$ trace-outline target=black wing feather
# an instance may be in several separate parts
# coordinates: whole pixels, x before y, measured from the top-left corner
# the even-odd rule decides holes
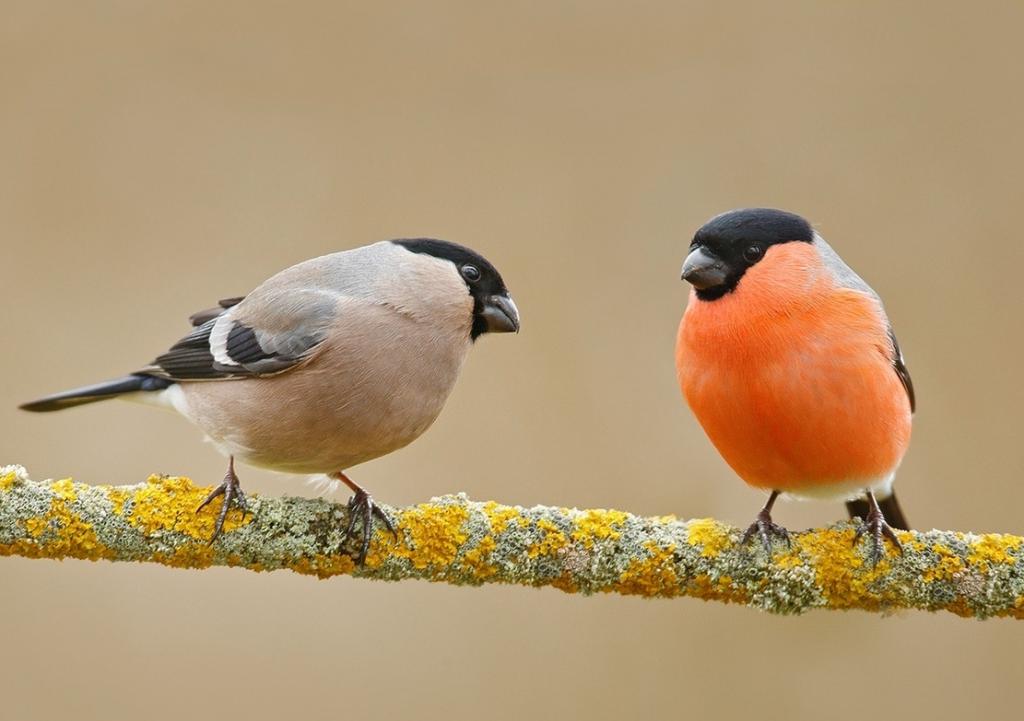
[[[337,301],[334,296],[317,291],[297,291],[289,295],[289,303],[282,304],[277,297],[269,306],[268,325],[275,330],[269,331],[252,326],[244,315],[240,318],[223,316],[243,301],[244,296],[219,300],[219,307],[196,313],[190,319],[197,327],[140,372],[175,381],[229,380],[256,377],[281,373],[308,359],[324,338]],[[211,346],[211,334],[216,325],[230,323],[223,350],[215,355]]]
[[[240,365],[257,362],[277,357],[277,353],[266,353],[260,345],[258,337],[253,329],[240,323],[234,324],[227,337],[226,350],[228,357]]]
[[[893,348],[893,362],[894,368],[906,391],[910,403],[912,414],[916,409],[916,398],[913,383],[903,355],[894,333],[890,327],[889,335]]]
[[[202,324],[175,344],[165,353],[157,357],[148,371],[173,380],[210,380],[226,377],[225,372],[217,370],[210,346],[210,334],[217,318],[213,318]]]
[[[223,312],[244,300],[245,296],[238,296],[218,301],[218,307],[206,309],[195,313],[189,317],[190,324],[196,327],[201,326],[207,322],[220,316]]]
[[[159,357],[142,372],[177,381],[227,380],[249,378],[277,374],[293,367],[307,358],[323,339],[321,335],[304,338],[300,344],[301,352],[294,354],[284,354],[264,349],[255,330],[235,320],[227,338],[226,353],[232,364],[217,363],[210,346],[210,335],[218,318],[213,318],[197,328]]]
[[[301,344],[303,351],[300,355],[284,354],[264,349],[255,330],[237,321],[229,332],[226,343],[226,354],[234,362],[253,375],[267,375],[281,372],[293,366],[307,356],[309,352],[319,344],[320,339],[315,338]],[[230,371],[236,366],[223,366],[217,363],[215,367]]]

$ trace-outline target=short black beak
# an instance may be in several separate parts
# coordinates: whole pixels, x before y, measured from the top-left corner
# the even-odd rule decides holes
[[[520,328],[520,319],[518,310],[513,300],[508,295],[491,295],[484,304],[480,316],[484,319],[488,332],[518,332]]]
[[[698,290],[702,290],[723,284],[727,278],[727,270],[725,264],[719,259],[709,253],[702,247],[697,247],[687,257],[682,267],[681,278],[691,284]]]

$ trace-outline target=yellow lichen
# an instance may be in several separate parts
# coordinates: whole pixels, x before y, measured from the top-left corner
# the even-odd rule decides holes
[[[128,518],[129,523],[148,535],[161,531],[176,531],[197,540],[207,540],[212,537],[216,520],[223,504],[223,496],[214,500],[200,512],[196,510],[212,489],[196,487],[189,478],[160,476],[155,475],[150,477],[145,485],[135,491],[133,508]],[[227,514],[223,529],[225,533],[251,522],[252,517],[237,508],[230,508]]]
[[[709,558],[717,557],[721,552],[731,546],[732,542],[729,533],[729,527],[710,518],[691,520],[687,526],[687,542],[693,545],[702,547],[701,556]]]
[[[372,532],[371,539],[371,543],[364,563],[366,567],[371,569],[380,567],[393,553],[394,549],[401,544],[389,531],[383,531],[375,526]],[[398,525],[396,529],[400,535],[401,533]]]
[[[952,580],[956,574],[963,569],[963,561],[948,547],[937,542],[931,547],[937,558],[937,562],[923,571],[921,578],[926,583],[931,583],[938,580],[943,581]]]
[[[978,538],[969,544],[969,553],[966,560],[984,572],[988,572],[990,564],[1001,564],[1014,563],[1016,559],[1016,552],[1024,541],[1021,537],[1002,534],[986,534]]]
[[[30,536],[37,538],[40,536],[46,531],[50,524],[50,519],[49,514],[42,517],[32,517],[25,520],[24,525]]]
[[[51,489],[57,497],[67,502],[74,502],[77,498],[77,494],[72,479],[68,478],[51,482]]]
[[[674,596],[679,594],[678,579],[675,569],[674,559],[675,545],[671,544],[666,547],[660,547],[653,541],[646,541],[644,547],[649,554],[643,559],[632,561],[629,566],[620,576],[615,589],[621,593],[648,597],[659,596]]]
[[[123,515],[126,502],[131,496],[131,492],[115,487],[105,487],[108,498],[111,502],[114,513],[119,516]]]
[[[906,533],[910,537],[905,540],[901,536],[901,542],[906,550],[914,552],[922,552],[925,548],[925,544],[916,538],[912,534]]]
[[[214,549],[210,544],[199,542],[187,542],[178,547],[172,554],[156,554],[159,562],[172,567],[185,568],[206,568],[214,564]]]
[[[15,540],[12,544],[0,544],[0,556],[17,556],[32,559],[50,557],[43,546],[35,542],[23,538]]]
[[[68,557],[90,560],[115,558],[115,553],[100,542],[92,527],[68,506],[77,498],[71,479],[66,479],[50,484],[54,494],[49,511],[40,517],[26,519],[25,526],[38,549],[38,556],[59,558]]]
[[[501,506],[493,501],[484,504],[483,510],[488,519],[492,533],[499,535],[505,531],[509,523],[514,520],[518,521],[521,525],[528,525],[528,521],[522,518],[517,508],[505,506]]]
[[[733,584],[733,579],[728,576],[722,576],[716,580],[707,574],[699,574],[689,581],[686,591],[687,595],[707,601],[715,600],[730,603],[747,603],[749,599],[746,590],[739,586]]]
[[[543,555],[553,555],[568,545],[568,539],[558,526],[549,520],[542,519],[537,522],[537,527],[545,532],[543,538],[538,542],[531,545],[527,550],[529,558],[536,558]]]
[[[304,575],[313,575],[323,579],[334,576],[351,574],[356,568],[354,560],[349,555],[333,554],[335,555],[317,554],[313,558],[301,557],[288,566],[291,570]]]
[[[779,556],[778,556],[773,559],[776,565],[784,569],[789,569],[804,565],[804,561],[798,551],[791,550]]]
[[[572,541],[583,544],[587,549],[592,548],[596,540],[617,540],[621,535],[616,526],[621,527],[629,517],[627,513],[613,510],[593,509],[584,512],[574,519],[575,530],[571,533]]]
[[[878,588],[877,582],[885,576],[890,569],[890,561],[885,556],[874,568],[867,564],[853,543],[854,531],[850,529],[839,530],[827,529],[800,534],[794,538],[794,544],[799,552],[807,557],[814,567],[817,584],[832,608],[863,608],[876,609],[887,605],[891,600],[884,590]],[[888,553],[896,553],[891,545],[887,544]]]
[[[378,524],[374,524],[371,536],[371,542],[364,563],[365,567],[371,569],[378,568],[386,562],[394,553],[396,548],[401,547],[403,535],[401,528],[404,514],[392,514],[397,534],[393,535],[390,531],[381,529]]]
[[[574,594],[578,593],[579,589],[578,585],[569,571],[566,571],[558,577],[550,581],[551,586],[566,593]]]
[[[402,513],[399,535],[405,535],[409,540],[409,544],[403,543],[395,546],[392,555],[409,559],[415,568],[442,567],[450,565],[457,557],[462,543],[466,541],[468,537],[463,527],[468,517],[468,510],[462,505],[446,504],[442,505],[422,504]]]
[[[496,542],[493,536],[487,534],[480,542],[477,546],[464,554],[463,561],[472,571],[475,577],[481,579],[489,578],[497,573],[497,569],[492,565],[487,562],[490,556],[496,547]]]
[[[0,491],[6,491],[12,488],[18,480],[18,474],[12,469],[0,476]]]
[[[56,554],[91,560],[106,559],[115,557],[114,552],[101,543],[90,525],[74,514],[69,513],[62,521],[61,531],[56,542],[48,543],[48,550]]]
[[[974,610],[969,604],[965,598],[961,597],[957,597],[950,603],[945,606],[946,610],[955,614],[961,617],[968,618],[974,617],[976,614]]]

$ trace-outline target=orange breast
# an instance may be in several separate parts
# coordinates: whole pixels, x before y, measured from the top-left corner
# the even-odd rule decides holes
[[[890,343],[883,311],[875,299],[856,291],[836,287],[809,244],[793,243],[771,248],[763,261],[749,270],[735,292],[710,303],[691,297],[679,329],[676,354],[678,377],[684,396],[717,450],[742,479],[755,487],[799,493],[820,493],[832,486],[868,485],[890,474],[898,465],[910,441],[911,415],[907,395],[892,365]]]

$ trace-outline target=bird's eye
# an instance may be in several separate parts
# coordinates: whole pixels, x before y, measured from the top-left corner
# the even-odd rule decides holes
[[[461,272],[466,281],[475,282],[481,279],[481,272],[476,266],[469,264],[462,266]]]
[[[755,263],[761,259],[764,253],[764,249],[762,246],[754,244],[747,247],[743,252],[743,256],[746,261],[750,263]]]

